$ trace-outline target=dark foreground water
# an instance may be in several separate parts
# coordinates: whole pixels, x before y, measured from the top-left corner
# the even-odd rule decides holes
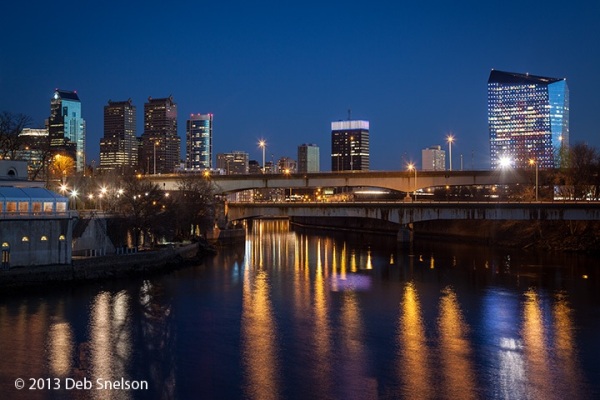
[[[290,230],[286,221],[256,222],[245,244],[226,250],[203,265],[148,279],[36,290],[0,295],[0,399],[70,398],[93,399],[161,398],[192,399],[397,399],[445,398],[450,399],[582,399],[600,398],[600,279],[598,258],[501,250],[462,244],[417,242],[412,250],[399,248],[393,239],[377,236],[317,234]]]

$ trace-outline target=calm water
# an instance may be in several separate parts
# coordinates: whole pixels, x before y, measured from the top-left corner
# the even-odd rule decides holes
[[[464,399],[580,399],[600,397],[600,284],[598,259],[569,255],[542,255],[467,245],[419,242],[411,249],[400,249],[393,239],[376,236],[317,234],[291,230],[285,221],[256,222],[245,244],[227,250],[202,265],[151,278],[0,295],[0,389],[2,398],[37,398],[126,399],[130,398],[307,399],[433,398]],[[130,385],[147,383],[147,390],[97,389],[97,378],[103,382],[128,381]],[[15,390],[15,379],[24,378],[25,389]],[[42,379],[34,384],[45,389],[31,390],[31,378]]]

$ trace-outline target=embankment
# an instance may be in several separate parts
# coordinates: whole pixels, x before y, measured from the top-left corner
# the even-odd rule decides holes
[[[206,255],[213,251],[211,247],[200,242],[187,245],[165,248],[153,251],[147,251],[131,254],[103,256],[99,257],[79,258],[73,259],[72,265],[57,265],[16,267],[8,270],[0,271],[0,288],[4,289],[40,285],[50,285],[55,283],[89,281],[126,277],[142,276],[163,271],[172,270],[199,261]]]

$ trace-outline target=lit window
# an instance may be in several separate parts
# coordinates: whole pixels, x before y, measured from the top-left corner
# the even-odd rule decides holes
[[[60,235],[59,237],[59,241],[63,241],[66,240],[65,236],[64,235]]]
[[[43,235],[40,240],[43,241],[47,241],[47,239],[48,241],[47,236]]]
[[[22,242],[29,242],[29,238],[26,236],[25,236],[22,238]]]
[[[3,242],[2,244],[2,248],[6,248],[10,247],[9,243],[7,242]]]

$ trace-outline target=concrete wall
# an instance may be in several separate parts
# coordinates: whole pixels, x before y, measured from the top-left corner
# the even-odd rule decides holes
[[[9,267],[57,264],[71,264],[71,256],[72,220],[64,218],[17,219],[0,219],[0,243],[3,252],[9,251],[10,256]]]
[[[81,224],[86,224],[85,229],[79,237],[73,239],[73,248],[72,246],[73,255],[78,256],[97,256],[111,254],[115,254],[115,248],[107,233],[107,222],[105,218],[101,218],[91,217],[93,218],[81,219],[76,223]]]

